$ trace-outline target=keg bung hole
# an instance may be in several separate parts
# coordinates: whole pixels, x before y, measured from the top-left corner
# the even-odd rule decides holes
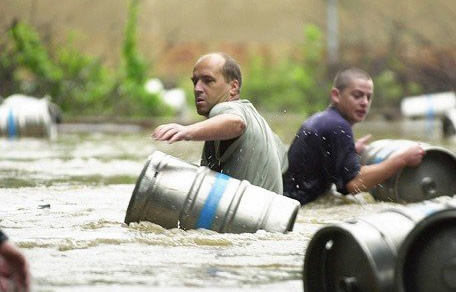
[[[436,182],[430,177],[424,177],[421,182],[421,186],[424,193],[428,198],[431,198],[435,196],[436,192],[436,187],[437,189]]]
[[[325,249],[327,250],[331,250],[334,244],[334,241],[331,239],[332,240],[328,240],[325,245]]]

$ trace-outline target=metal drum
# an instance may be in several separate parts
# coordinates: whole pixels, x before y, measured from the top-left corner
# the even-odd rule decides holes
[[[147,221],[158,224],[165,228],[174,228],[191,229],[204,228],[220,232],[232,233],[255,232],[260,229],[272,232],[286,232],[292,230],[300,205],[298,201],[286,197],[253,185],[246,181],[241,181],[220,173],[215,172],[204,166],[199,167],[158,151],[155,151],[149,158],[137,182],[128,207],[124,223]]]
[[[50,104],[46,98],[38,99],[31,97],[19,95],[12,95],[3,102],[0,107],[0,136],[4,136],[9,138],[24,137],[43,137],[51,139],[55,138],[57,134],[57,129],[50,112]]]
[[[397,252],[406,236],[413,227],[426,215],[421,212],[412,208],[399,208],[382,211],[378,213],[342,223],[326,226],[317,231],[308,245],[304,260],[303,281],[305,292],[390,292],[394,290],[394,277]],[[444,207],[439,204],[426,202],[426,208],[439,210]]]
[[[375,199],[384,201],[407,202],[417,202],[445,195],[452,195],[456,194],[456,157],[454,153],[442,147],[421,143],[426,153],[421,164],[416,167],[406,167],[382,183],[370,190]],[[401,151],[418,142],[407,140],[393,140],[385,139],[372,142],[368,145],[361,158],[361,163],[365,165],[374,164],[381,162],[397,151]]]
[[[444,137],[448,137],[455,136],[456,134],[456,108],[449,108],[443,115],[441,119],[442,125],[442,132]]]
[[[429,212],[425,218],[419,222],[407,236],[399,250],[396,269],[396,291],[401,292],[445,292],[456,291],[456,206],[454,205],[445,209],[434,212]]]

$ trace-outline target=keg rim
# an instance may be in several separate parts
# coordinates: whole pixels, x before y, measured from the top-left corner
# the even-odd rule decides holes
[[[136,181],[134,190],[133,190],[129,203],[124,221],[124,223],[128,224],[132,222],[137,222],[138,218],[137,214],[135,214],[134,210],[136,207],[137,196],[138,196],[140,192],[139,189],[142,181],[148,169],[152,159],[151,158],[152,155],[150,155],[147,160],[139,176]]]
[[[441,209],[436,211],[427,216],[417,223],[413,229],[409,232],[399,249],[395,269],[395,285],[398,292],[406,292],[404,277],[408,274],[404,270],[413,255],[416,255],[416,251],[419,239],[430,233],[435,234],[440,230],[431,228],[436,224],[440,224],[455,221],[456,223],[456,207],[451,207],[453,208]]]
[[[316,269],[310,267],[310,263],[316,261],[313,257],[321,258],[322,251],[326,249],[325,244],[320,244],[323,242],[328,243],[335,234],[340,234],[354,240],[354,242],[363,252],[363,256],[367,261],[373,272],[372,276],[375,280],[375,285],[377,286],[381,279],[380,279],[376,263],[371,252],[364,241],[359,239],[358,233],[350,231],[357,228],[353,223],[347,222],[343,223],[340,223],[324,226],[315,232],[307,246],[304,259],[303,276],[303,285],[305,291],[317,291],[310,288],[315,286],[314,285],[310,286],[309,281],[318,281],[318,285],[322,285],[324,281],[324,277],[320,273],[318,277],[310,279],[311,270],[317,270],[321,272],[323,265],[321,261],[317,261],[318,265]]]

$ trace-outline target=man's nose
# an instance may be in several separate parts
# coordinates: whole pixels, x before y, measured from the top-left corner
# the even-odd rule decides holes
[[[202,84],[200,83],[202,83],[199,79],[194,85],[194,91],[202,91]]]

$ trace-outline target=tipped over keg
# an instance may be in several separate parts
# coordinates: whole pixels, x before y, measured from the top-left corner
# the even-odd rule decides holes
[[[213,171],[206,167],[193,165],[156,150],[148,159],[144,168],[138,179],[128,207],[124,223],[147,221],[160,225],[165,228],[173,228],[192,229],[203,228],[225,233],[234,233],[255,232],[261,229],[271,232],[286,232],[292,230],[300,206],[299,202],[251,184],[247,181],[241,181],[220,173]]]
[[[401,292],[445,292],[456,291],[456,204],[452,204],[447,208],[430,213],[415,226],[405,239],[399,250],[396,269],[396,291]],[[428,212],[424,208],[422,212]]]
[[[415,167],[405,167],[387,180],[371,189],[370,192],[376,200],[402,202],[417,202],[445,195],[451,196],[456,194],[456,157],[454,153],[449,150],[439,146],[435,146],[421,142],[421,144],[426,153],[421,163]],[[361,163],[365,165],[380,163],[391,155],[417,143],[418,142],[407,140],[395,140],[385,139],[372,142],[368,145],[361,158]]]
[[[32,97],[17,94],[6,98],[0,106],[0,136],[11,138],[24,137],[37,137],[48,138],[52,140],[56,138],[57,132],[55,117],[61,117],[55,106],[49,102],[48,98],[39,99]]]
[[[394,291],[395,283],[395,269],[398,251],[407,235],[417,223],[430,213],[446,208],[441,204],[426,202],[412,207],[392,209],[388,209],[372,215],[358,218],[345,222],[324,226],[315,233],[307,247],[304,260],[303,281],[305,292],[389,292]]]

